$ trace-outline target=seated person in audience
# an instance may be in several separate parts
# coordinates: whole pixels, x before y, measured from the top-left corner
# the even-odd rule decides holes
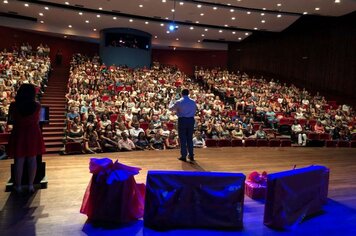
[[[212,139],[220,139],[220,133],[218,129],[217,125],[210,123],[208,125],[206,134],[207,138]]]
[[[95,154],[96,153],[102,152],[102,150],[99,141],[98,137],[95,134],[91,133],[93,134],[89,134],[85,140],[84,145],[84,151],[87,153]]]
[[[263,126],[261,125],[260,124],[258,131],[257,129],[255,136],[256,134],[256,139],[268,139],[267,133],[263,130]]]
[[[303,113],[301,109],[298,109],[298,110],[295,114],[294,118],[297,119],[305,119],[304,113]]]
[[[265,113],[265,115],[267,119],[267,121],[270,125],[272,129],[275,129],[275,124],[277,120],[276,119],[276,115],[274,111],[273,112],[272,108],[268,108],[270,109]]]
[[[342,124],[339,122],[334,129],[333,129],[331,133],[332,133],[332,139],[335,140],[339,140],[341,138],[341,134],[343,129]]]
[[[148,127],[145,132],[146,132],[146,136],[148,140],[149,141],[154,138],[154,137],[157,132],[157,130],[155,129],[153,124],[151,122]]]
[[[194,148],[206,148],[205,140],[203,139],[202,134],[200,131],[196,131],[195,134],[194,138],[193,139],[193,144]]]
[[[101,130],[105,130],[106,126],[111,125],[111,122],[109,118],[108,120],[108,116],[106,114],[102,114],[101,119],[99,123],[100,128]]]
[[[131,109],[127,109],[125,113],[124,114],[125,121],[127,124],[130,129],[133,119],[134,116]]]
[[[226,123],[221,123],[220,128],[220,138],[223,139],[230,140],[231,138],[231,134],[229,130],[227,128],[225,124]]]
[[[150,141],[150,145],[151,149],[156,150],[165,150],[166,148],[164,142],[164,141],[161,136],[159,132],[158,131]]]
[[[307,133],[312,132],[313,129],[311,125],[310,126],[310,122],[311,121],[307,120],[303,128],[304,132]]]
[[[118,147],[120,151],[133,151],[135,149],[135,145],[132,140],[128,138],[128,136],[124,131],[121,135],[122,137],[118,142]]]
[[[129,137],[129,131],[126,127],[124,123],[120,123],[117,129],[116,130],[116,134],[118,138],[121,138],[122,137],[122,133],[126,133]]]
[[[89,114],[87,119],[84,123],[84,126],[89,127],[87,126],[92,126],[94,127],[94,131],[97,127],[97,122],[95,118],[96,117],[91,114]]]
[[[153,115],[152,118],[151,124],[152,123],[154,128],[156,129],[160,129],[162,125],[162,124],[157,115]]]
[[[249,124],[243,132],[245,138],[246,137],[248,139],[252,139],[256,138],[256,135],[254,130],[253,129],[251,124]]]
[[[80,120],[80,116],[79,114],[75,108],[76,107],[71,107],[70,110],[71,111],[67,113],[67,119],[68,121],[72,121],[75,117],[78,117]]]
[[[320,123],[322,122],[318,120],[314,127],[314,132],[321,134],[319,133],[325,133],[325,131],[324,126]]]
[[[66,138],[68,142],[77,142],[82,143],[83,141],[83,134],[84,136],[83,128],[79,125],[73,122],[70,128]]]
[[[129,130],[129,134],[131,138],[134,142],[136,142],[138,138],[138,136],[141,132],[145,132],[144,131],[143,129],[139,127],[139,123],[138,122],[134,122],[136,123],[133,123],[133,127],[130,129]]]
[[[137,139],[135,143],[136,150],[148,150],[150,149],[150,145],[146,137],[145,132],[140,132]]]
[[[307,135],[303,132],[303,128],[302,127],[298,122],[299,121],[295,120],[293,125],[291,127],[292,134],[292,138],[297,138],[299,146],[300,145],[306,146]]]
[[[159,131],[161,135],[162,138],[164,139],[168,138],[168,137],[170,134],[171,133],[169,129],[168,131],[168,127],[166,123],[164,123],[163,122],[162,127]]]
[[[171,130],[173,131],[170,131],[169,135],[166,139],[165,137],[165,145],[167,149],[174,149],[179,148],[179,144],[177,135],[176,135],[175,131]]]
[[[234,130],[231,131],[231,135],[232,139],[240,139],[240,140],[244,139],[244,134],[242,130],[239,125],[236,125]]]
[[[113,135],[112,131],[106,131],[101,137],[101,146],[104,152],[111,152],[118,151],[118,143],[115,139]]]
[[[175,122],[179,121],[178,120],[178,116],[177,116],[175,111],[172,111],[170,115],[169,116],[169,121],[174,123]]]

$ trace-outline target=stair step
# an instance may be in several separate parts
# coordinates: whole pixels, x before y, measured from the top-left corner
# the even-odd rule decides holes
[[[50,142],[45,142],[45,146],[48,147],[62,147],[64,146],[62,141],[48,141]]]
[[[63,114],[50,114],[49,118],[50,116],[50,120],[53,119],[64,119],[62,118],[66,119],[65,118],[64,112]]]
[[[55,153],[59,153],[60,151],[63,147],[63,144],[62,147],[49,147],[47,148],[46,146],[46,154]]]
[[[65,104],[66,102],[66,100],[60,100],[45,98],[47,99],[43,99],[42,98],[41,103],[45,103],[58,104]]]
[[[61,104],[53,103],[55,104],[47,103],[43,103],[40,105],[44,106],[53,107],[64,107],[65,104]]]
[[[65,136],[47,136],[49,137],[44,137],[44,139],[45,143],[50,142],[62,142],[64,137]]]
[[[62,132],[63,134],[64,126],[62,127],[57,127],[45,126],[43,128],[43,132],[49,131],[54,132]]]
[[[60,127],[64,128],[65,126],[65,122],[64,121],[62,122],[51,122],[49,123],[49,127]]]
[[[54,119],[50,119],[51,124],[52,122],[59,123],[60,123],[60,122],[64,124],[66,119],[64,118],[61,119],[57,118],[52,118]]]
[[[64,101],[65,103],[66,99],[65,97],[50,96],[43,96],[41,100],[41,101],[46,100],[60,101]]]
[[[63,128],[62,131],[58,132],[60,131],[52,131],[54,132],[45,131],[41,134],[43,134],[43,137],[59,137],[63,138],[64,137]]]

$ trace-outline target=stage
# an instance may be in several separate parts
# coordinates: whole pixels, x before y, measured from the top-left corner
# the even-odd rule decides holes
[[[10,165],[14,160],[0,160],[0,235],[123,235],[127,236],[134,235],[233,235],[350,235],[356,235],[356,149],[348,148],[304,148],[300,147],[276,148],[213,148],[196,150],[196,164],[185,163],[177,160],[180,150],[152,151],[109,153],[93,155],[75,155],[69,156],[47,155],[43,158],[47,165],[48,188],[38,191],[30,197],[20,197],[5,191],[5,185],[10,175]],[[238,172],[247,175],[253,170],[261,171],[265,170],[270,173],[291,169],[295,166],[302,167],[314,164],[324,165],[330,168],[329,200],[324,213],[305,221],[292,231],[282,232],[270,229],[262,224],[263,218],[264,205],[245,196],[244,215],[244,229],[239,231],[227,231],[192,229],[188,230],[175,230],[163,232],[159,232],[143,227],[142,220],[122,228],[98,228],[86,223],[87,217],[79,213],[84,192],[91,177],[88,167],[90,157],[106,157],[117,159],[124,164],[141,167],[143,171],[135,177],[138,183],[145,182],[147,170],[178,170]]]

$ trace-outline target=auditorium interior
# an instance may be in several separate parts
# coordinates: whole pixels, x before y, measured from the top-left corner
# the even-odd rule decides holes
[[[356,93],[356,1],[351,0],[129,0],[86,1],[82,0],[0,0],[0,235],[126,235],[130,236],[171,235],[356,235]],[[36,99],[41,105],[39,120],[46,152],[36,157],[37,168],[34,193],[30,191],[26,162],[22,178],[24,191],[15,191],[16,161],[8,152],[13,125],[9,121],[10,105],[15,101],[18,88],[28,82],[36,87]],[[170,108],[170,103],[181,98],[182,89],[189,89],[189,96],[196,104],[193,138],[195,161],[180,161],[179,114]]]

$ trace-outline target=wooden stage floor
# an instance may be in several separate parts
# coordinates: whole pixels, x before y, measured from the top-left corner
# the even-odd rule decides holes
[[[98,235],[143,235],[147,236],[154,235],[271,235],[337,235],[341,236],[356,235],[356,149],[346,148],[215,148],[211,149],[196,150],[197,165],[180,162],[176,159],[179,155],[178,150],[134,152],[88,155],[66,156],[50,155],[44,157],[47,167],[48,188],[38,191],[30,197],[19,197],[14,194],[5,192],[5,184],[9,176],[11,160],[0,161],[0,235]],[[291,169],[295,165],[302,167],[314,164],[324,165],[330,168],[329,202],[325,207],[325,212],[304,222],[292,231],[281,232],[270,229],[263,225],[263,204],[252,200],[245,196],[244,219],[244,230],[232,232],[194,229],[190,230],[175,230],[164,232],[157,232],[144,227],[141,220],[127,227],[110,229],[96,228],[86,222],[86,216],[79,213],[83,195],[91,176],[88,170],[89,157],[95,157],[117,158],[124,164],[141,167],[142,171],[136,178],[136,182],[145,182],[147,170],[177,170],[210,171],[241,172],[247,175],[254,170],[260,171],[265,170],[270,173]]]

